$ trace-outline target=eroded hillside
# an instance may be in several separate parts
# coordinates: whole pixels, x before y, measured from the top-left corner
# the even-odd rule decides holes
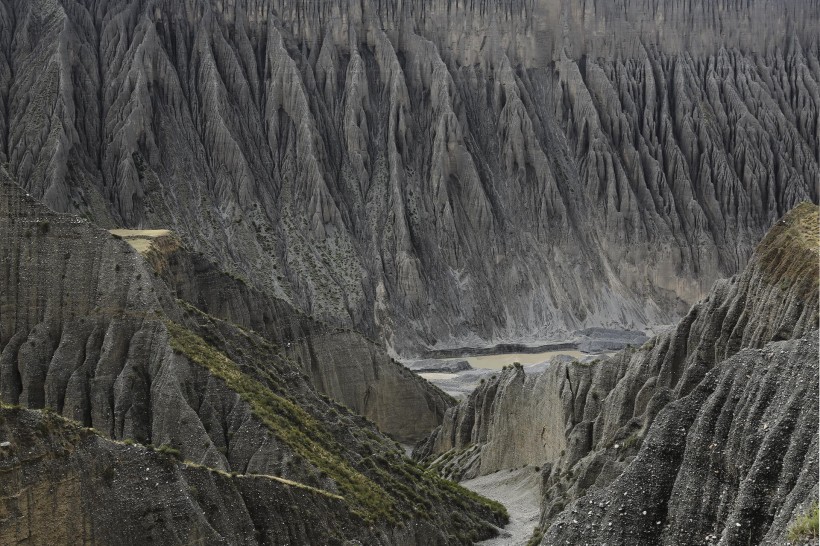
[[[409,354],[424,348],[561,338],[575,329],[592,326],[632,328],[671,322],[702,296],[715,280],[739,272],[766,229],[801,200],[817,201],[820,8],[814,0],[567,2],[557,0],[463,1],[176,1],[0,1],[0,158],[24,188],[56,210],[84,214],[105,227],[169,227],[190,246],[270,295],[283,298],[321,320],[354,327]]]
[[[545,544],[597,542],[624,544],[783,543],[789,526],[817,494],[817,451],[818,261],[820,257],[818,207],[804,202],[778,222],[758,246],[749,264],[739,276],[717,282],[706,298],[692,308],[675,328],[641,346],[589,364],[555,361],[541,374],[529,374],[515,366],[479,388],[470,398],[448,411],[443,425],[415,453],[445,475],[463,478],[526,465],[541,469],[541,534]]]
[[[89,516],[93,503],[71,503],[69,498],[99,484],[100,475],[123,473],[121,489],[108,496],[122,518],[145,521],[146,531],[172,545],[200,537],[206,541],[234,543],[237,536],[250,543],[306,543],[326,536],[339,543],[348,538],[383,543],[467,542],[491,534],[504,517],[503,509],[419,468],[372,423],[317,392],[302,368],[277,341],[201,310],[176,295],[161,272],[125,240],[76,217],[49,211],[3,175],[0,185],[0,284],[0,398],[4,403],[53,412],[95,430],[95,435],[123,442],[134,442],[178,453],[179,458],[230,475],[205,480],[202,496],[187,494],[176,462],[163,472],[149,459],[145,477],[129,467],[147,453],[96,439],[92,446],[75,435],[76,428],[53,418],[58,437],[17,429],[14,421],[5,430],[14,448],[2,458],[11,477],[0,517],[0,532],[14,542],[28,540],[36,532],[35,542],[72,539],[76,525],[59,535],[59,520],[46,525],[52,507],[37,494],[66,481],[64,517],[108,527],[88,539],[99,544],[119,543],[129,527],[119,528],[102,515]],[[371,381],[376,406],[416,399],[423,401],[415,410],[435,421],[444,395],[387,360],[348,361],[349,368],[359,365],[398,384]],[[128,505],[139,480],[159,474],[169,489]],[[272,500],[265,495],[277,495],[277,501],[296,503],[282,514],[266,514]],[[306,505],[305,521],[282,526],[277,518],[296,513]],[[406,392],[404,400],[387,400],[379,393],[392,386]],[[94,462],[98,456],[114,460],[111,471]],[[24,412],[9,419],[51,419]],[[289,316],[271,315],[270,319],[286,328]],[[165,518],[180,503],[181,518]],[[256,480],[252,475],[276,476],[285,480]],[[305,490],[319,494],[299,501]],[[199,270],[216,275],[211,264]],[[348,336],[349,345],[364,342]],[[313,323],[301,320],[307,332]],[[148,511],[149,500],[160,504]]]

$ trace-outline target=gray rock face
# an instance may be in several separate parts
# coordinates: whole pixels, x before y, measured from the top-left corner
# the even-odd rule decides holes
[[[457,480],[468,479],[506,469],[518,468],[533,463],[556,460],[566,447],[563,392],[554,388],[557,374],[564,374],[564,368],[555,360],[544,373],[526,374],[522,368],[514,367],[510,370],[501,372],[499,378],[483,381],[467,399],[448,411],[443,425],[433,433],[432,437],[417,447],[414,456],[434,459],[444,452],[435,467],[442,467],[445,475]]]
[[[51,414],[0,407],[0,436],[11,444],[1,450],[0,465],[4,478],[0,484],[0,544],[89,544],[98,545],[143,544],[179,545],[195,542],[224,545],[350,544],[341,537],[367,544],[435,544],[441,535],[427,522],[385,530],[363,524],[343,498],[271,476],[246,474],[232,475],[188,463],[149,448],[113,442]]]
[[[286,303],[261,294],[239,279],[222,273],[203,257],[190,255],[171,238],[158,239],[148,256],[154,272],[129,246],[73,217],[57,216],[34,204],[25,205],[11,181],[4,181],[1,190],[4,241],[0,245],[9,273],[2,278],[7,311],[0,316],[0,391],[33,407],[69,404],[73,418],[90,425],[94,416],[109,421],[114,417],[105,413],[89,415],[88,399],[106,399],[124,358],[138,363],[152,358],[159,362],[165,357],[149,351],[140,353],[129,337],[152,339],[158,330],[141,319],[160,308],[169,308],[171,313],[179,313],[168,289],[202,311],[260,333],[278,346],[281,355],[287,354],[299,363],[319,391],[376,423],[381,430],[404,442],[418,442],[440,423],[450,398],[390,359],[383,349],[354,332],[332,328],[306,317]],[[84,378],[92,374],[98,357],[110,378],[96,383],[100,393],[87,392]],[[52,377],[48,362],[71,364]],[[117,390],[130,399],[131,383],[117,384]],[[95,252],[85,251],[89,240],[97,242]],[[112,422],[103,427],[99,422],[93,426],[112,431]],[[155,285],[157,279],[167,280],[168,287]],[[24,312],[32,299],[36,307]],[[20,366],[20,377],[11,369]]]
[[[577,344],[578,349],[583,352],[596,354],[605,352],[616,351],[629,347],[635,347],[643,345],[649,338],[642,332],[630,332],[593,328],[577,332],[580,338]],[[596,356],[590,356],[593,360]]]
[[[307,530],[282,525],[267,510],[292,499],[274,487],[253,489],[218,480],[201,499],[188,499],[177,475],[161,477],[172,485],[145,500],[166,498],[164,505],[146,515],[142,501],[122,508],[123,517],[147,518],[146,527],[171,534],[164,543],[181,544],[201,537],[206,542],[290,543],[335,537],[329,542],[368,537],[385,544],[463,543],[491,535],[504,516],[497,507],[424,473],[404,457],[403,451],[368,421],[317,392],[300,366],[280,348],[255,332],[205,313],[190,303],[177,299],[161,273],[128,243],[77,217],[52,213],[22,191],[0,172],[0,401],[36,409],[47,408],[115,440],[128,440],[178,450],[182,458],[218,471],[279,476],[344,498],[344,506],[318,504],[305,512]],[[72,460],[60,460],[62,449],[41,438],[35,442],[38,451],[53,449],[55,475],[33,460],[14,461],[12,468],[21,481],[10,483],[6,511],[0,514],[0,536],[23,541],[17,530],[23,507],[11,498],[23,490],[38,525],[48,516],[42,497],[63,476],[78,487],[97,487],[100,469],[94,462],[98,454],[109,461],[111,448],[83,450]],[[376,417],[399,430],[415,430],[390,420],[407,408],[387,409],[390,404],[423,404],[414,410],[436,415],[436,404],[444,396],[406,370],[391,372],[375,360],[348,362],[348,372],[361,365],[389,378],[372,384]],[[66,509],[66,517],[78,521],[97,505],[72,488],[66,493],[81,499]],[[120,529],[105,528],[93,539],[102,544],[119,544]],[[128,499],[114,494],[99,499],[121,507]],[[299,513],[300,499],[294,498],[295,507],[282,511],[282,517]],[[131,474],[122,484],[135,486],[144,476]],[[57,524],[43,524],[43,533],[58,532]],[[164,520],[179,505],[180,520]],[[404,398],[386,401],[385,396],[400,390]],[[287,317],[271,316],[271,323],[288,324]],[[13,425],[10,434],[28,434]],[[244,299],[232,300],[240,311]],[[213,518],[232,520],[215,525]],[[279,534],[293,531],[295,539]],[[95,524],[114,525],[94,518]],[[149,467],[148,478],[158,475]]]
[[[541,544],[577,544],[601,542],[619,545],[786,544],[789,525],[800,513],[808,510],[808,501],[817,497],[818,440],[817,427],[818,399],[818,346],[816,333],[808,339],[768,343],[761,349],[746,349],[716,366],[691,392],[666,406],[657,416],[636,457],[615,481],[569,505],[552,523]]]
[[[640,328],[670,321],[702,296],[715,279],[737,273],[766,229],[800,200],[818,200],[818,27],[820,8],[814,0],[566,2],[555,0],[465,1],[180,1],[3,0],[0,4],[0,158],[27,190],[57,210],[85,214],[101,225],[170,228],[221,265],[320,319],[384,337],[398,352],[412,354],[426,348],[557,338],[584,327]]]
[[[286,302],[270,296],[238,277],[222,272],[204,256],[189,252],[174,236],[156,239],[146,256],[156,273],[164,280],[177,297],[191,303],[199,310],[258,333],[277,346],[277,350],[299,364],[317,390],[372,421],[384,432],[401,442],[416,443],[441,423],[445,411],[453,402],[443,393],[389,357],[384,348],[349,328],[332,327],[309,317]]]
[[[603,542],[619,544],[700,544],[710,532],[725,541],[781,543],[787,524],[812,491],[801,473],[809,469],[814,481],[817,436],[816,405],[818,302],[818,208],[804,203],[784,217],[762,241],[742,275],[716,283],[706,299],[693,307],[675,328],[646,342],[641,348],[622,351],[604,362],[580,363],[554,361],[538,376],[514,368],[482,386],[467,400],[448,411],[443,425],[415,452],[451,477],[462,478],[527,464],[542,467],[542,529],[548,529],[544,544]],[[708,512],[699,534],[684,538],[693,527],[687,518]],[[615,523],[621,507],[632,512],[620,524]],[[762,491],[772,492],[766,503],[758,502]],[[703,466],[716,473],[704,479]],[[641,497],[644,507],[635,513]]]

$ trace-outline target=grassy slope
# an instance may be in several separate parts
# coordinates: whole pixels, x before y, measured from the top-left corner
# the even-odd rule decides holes
[[[756,255],[767,281],[773,283],[777,282],[784,291],[797,282],[801,293],[808,294],[818,289],[818,259],[820,255],[820,208],[810,203],[802,203],[791,211],[769,231],[756,249]]]
[[[415,518],[429,519],[434,503],[459,509],[468,514],[479,515],[500,524],[506,522],[508,517],[502,505],[479,496],[422,468],[399,452],[378,452],[364,453],[360,461],[352,462],[344,457],[345,448],[338,443],[319,421],[288,397],[286,388],[278,386],[275,375],[265,372],[265,362],[255,362],[253,375],[195,333],[179,324],[167,322],[172,349],[203,367],[222,380],[250,406],[255,416],[284,443],[300,456],[333,479],[353,511],[367,521],[395,523]],[[466,542],[475,538],[468,529],[481,523],[464,519],[463,524],[466,533],[458,538]],[[456,520],[465,517],[455,511],[450,515]],[[262,379],[252,376],[262,374]],[[248,340],[256,337],[248,334]]]

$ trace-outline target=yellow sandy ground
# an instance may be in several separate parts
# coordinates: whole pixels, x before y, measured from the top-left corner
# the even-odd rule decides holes
[[[128,242],[134,249],[143,254],[150,249],[154,239],[163,236],[170,236],[172,231],[165,229],[139,230],[122,229],[109,230],[111,234],[122,238]]]

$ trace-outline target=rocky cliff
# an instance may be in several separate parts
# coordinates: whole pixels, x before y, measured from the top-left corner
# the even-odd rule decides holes
[[[341,537],[350,536],[352,531],[369,543],[390,543],[387,537],[367,532],[341,497],[277,477],[247,474],[234,475],[179,461],[172,452],[106,440],[91,429],[83,428],[52,413],[4,407],[0,410],[0,438],[8,444],[0,449],[0,471],[4,477],[0,485],[0,541],[4,544],[192,544],[342,544]]]
[[[147,531],[164,537],[162,543],[217,542],[281,543],[355,539],[392,544],[462,543],[492,534],[504,517],[502,509],[420,469],[370,422],[320,394],[282,346],[256,332],[207,313],[176,295],[160,270],[135,249],[144,245],[115,236],[75,216],[52,213],[2,175],[0,188],[0,398],[4,403],[51,411],[93,429],[103,438],[156,446],[206,469],[247,476],[248,482],[205,478],[202,498],[186,494],[179,467],[162,474],[168,496],[161,490],[129,505],[128,501],[146,477],[161,479],[151,459],[144,475],[131,469],[132,461],[144,459],[145,451],[126,451],[107,442],[48,436],[32,437],[20,429],[29,417],[4,429],[15,449],[4,463],[15,480],[10,482],[0,518],[0,536],[23,542],[34,532],[36,542],[48,543],[50,533],[59,533],[59,523],[23,529],[22,524],[41,525],[50,515],[51,505],[40,496],[66,481],[64,515],[91,527],[65,529],[67,540],[81,530],[90,542],[115,545],[127,530],[110,528],[88,535],[95,526],[116,526],[109,510],[92,517],[93,501],[72,504],[70,498],[99,485],[98,456],[110,462],[116,477],[123,471],[122,488],[107,498],[122,518],[144,521]],[[389,403],[443,398],[430,386],[385,368],[382,373],[408,391],[402,400],[384,400],[384,383],[374,382],[376,417],[396,415],[398,410],[383,409]],[[363,366],[375,375],[392,362],[350,361],[348,367]],[[284,524],[277,518],[300,512],[305,507],[304,522]],[[293,494],[287,482],[250,479],[254,475],[274,476],[297,484]],[[294,505],[278,514],[268,514],[270,507],[293,501]],[[412,410],[435,415],[436,407],[423,404]],[[164,501],[144,515],[150,500]],[[271,324],[289,319],[272,315]],[[202,280],[194,274],[189,287]],[[233,302],[241,310],[241,297]]]
[[[28,2],[0,1],[0,159],[30,193],[58,211],[79,213],[106,227],[169,228],[226,269],[319,319],[382,337],[397,351],[559,338],[584,327],[637,328],[671,321],[703,295],[714,280],[740,271],[764,231],[801,200],[817,201],[820,6],[815,0],[686,2],[682,0],[568,2],[564,0],[389,1],[169,0],[35,0]]]
[[[169,234],[152,239],[143,253],[156,273],[176,296],[204,313],[256,332],[275,345],[290,359],[299,364],[317,390],[377,424],[381,430],[398,440],[412,444],[427,436],[431,430],[441,423],[445,411],[453,402],[449,397],[388,356],[383,347],[349,328],[333,327],[307,316],[286,302],[268,295],[241,277],[221,271],[205,255],[190,252],[176,236]]]
[[[144,263],[135,251],[115,238],[130,233],[117,231],[114,238],[87,225],[75,217],[55,216],[37,206],[23,204],[13,183],[5,179],[2,190],[3,207],[0,213],[8,215],[3,234],[8,236],[1,244],[8,261],[8,273],[3,280],[8,313],[4,313],[0,346],[8,348],[6,367],[11,365],[24,336],[33,330],[40,332],[44,353],[37,358],[49,358],[49,350],[67,350],[72,358],[83,358],[84,339],[61,340],[62,330],[73,332],[79,316],[120,314],[122,307],[140,306],[131,316],[150,314],[157,305],[173,310],[173,299],[180,299],[202,312],[259,333],[300,364],[319,391],[376,423],[382,430],[400,441],[415,443],[441,422],[445,408],[452,403],[446,395],[390,359],[378,345],[347,329],[332,328],[306,317],[286,303],[259,293],[239,278],[221,272],[202,255],[192,255],[169,233],[146,241],[143,251],[154,271],[139,264],[132,276],[121,260]],[[101,344],[108,325],[85,319],[80,324],[81,331]],[[21,391],[43,390],[41,373],[28,378],[36,384],[20,386]],[[83,251],[90,238],[99,242],[96,252]],[[38,304],[31,312],[24,312],[32,297]],[[73,233],[66,243],[66,223]],[[50,233],[50,223],[55,222],[56,232]],[[62,256],[58,268],[54,256]],[[122,260],[108,257],[122,255]],[[60,349],[58,343],[69,344]],[[415,419],[407,419],[408,411]]]
[[[656,417],[635,458],[614,481],[568,505],[550,525],[541,544],[577,544],[594,541],[625,545],[752,544],[774,545],[804,543],[788,539],[790,528],[801,515],[808,513],[817,497],[818,447],[818,348],[816,331],[807,339],[768,343],[761,349],[744,349],[711,370],[691,392],[667,405]]]
[[[780,220],[761,242],[743,274],[716,283],[706,299],[694,306],[674,329],[652,339],[639,349],[623,351],[608,359],[587,364],[555,361],[541,374],[529,375],[516,366],[480,387],[470,398],[447,412],[443,425],[416,452],[445,475],[463,478],[526,465],[539,467],[542,474],[542,531],[546,531],[545,544],[596,542],[627,544],[746,543],[782,543],[788,525],[816,492],[818,309],[818,208],[804,203]]]

